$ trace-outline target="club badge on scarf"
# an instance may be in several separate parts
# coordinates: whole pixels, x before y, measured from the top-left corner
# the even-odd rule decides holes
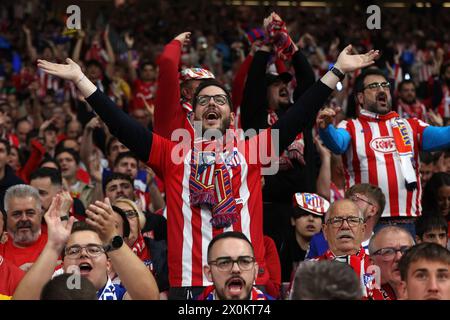
[[[233,194],[230,176],[225,163],[224,159],[217,159],[219,155],[215,152],[211,151],[198,151],[198,147],[194,146],[191,157],[191,174],[189,182],[190,194],[190,203],[195,206],[209,208],[212,214],[211,224],[218,229],[225,228],[230,226],[238,220],[238,214],[236,208],[236,203]]]
[[[394,137],[395,144],[400,158],[401,164],[401,169],[402,173],[405,178],[406,182],[406,188],[411,191],[417,188],[417,178],[415,173],[414,164],[414,159],[412,145],[412,140],[409,134],[406,126],[403,119],[398,117],[390,119],[390,122]]]

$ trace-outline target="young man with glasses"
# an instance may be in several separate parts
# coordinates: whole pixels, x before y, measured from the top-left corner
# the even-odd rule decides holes
[[[99,300],[150,299],[159,299],[159,292],[154,277],[148,269],[124,242],[122,237],[118,236],[120,230],[116,227],[117,222],[108,198],[103,202],[98,201],[88,207],[86,222],[78,222],[72,217],[66,222],[61,221],[60,215],[62,200],[61,195],[57,194],[45,216],[48,229],[48,241],[44,249],[36,262],[23,279],[14,294],[13,299],[21,299],[32,300],[39,299],[43,287],[51,278],[58,263],[59,256],[63,254],[63,272],[68,273],[74,273],[74,278],[78,275],[89,279],[97,290],[97,296]],[[120,276],[121,284],[113,284],[108,275],[112,268]]]
[[[361,282],[361,288],[364,299],[371,299],[380,294],[378,289],[374,288],[374,279],[369,268],[371,265],[370,259],[361,245],[363,238],[366,225],[361,211],[355,203],[348,199],[343,199],[335,202],[331,205],[325,216],[323,228],[324,235],[329,245],[329,249],[320,257],[313,259],[313,261],[333,260],[350,265],[357,274]]]
[[[383,72],[378,69],[370,68],[363,71],[356,81],[355,96],[360,107],[358,118],[342,121],[336,129],[332,124],[335,113],[332,109],[323,109],[318,116],[319,133],[323,142],[332,152],[343,155],[344,164],[346,173],[346,187],[359,183],[369,183],[379,186],[387,196],[386,206],[379,221],[391,224],[404,225],[414,237],[414,218],[421,215],[420,203],[422,191],[418,165],[419,150],[432,151],[448,148],[450,144],[450,127],[433,127],[416,118],[403,119],[396,112],[392,111],[392,101],[389,82]]]
[[[208,260],[208,264],[203,267],[206,278],[214,284],[207,287],[201,295],[196,298],[199,300],[272,300],[273,298],[261,291],[253,285],[258,272],[258,265],[254,256],[254,250],[252,245],[246,236],[242,233],[233,231],[228,231],[217,236],[209,243],[207,254]]]
[[[414,245],[414,240],[408,231],[402,228],[395,226],[386,226],[378,231],[371,239],[369,245],[369,251],[371,260],[375,265],[379,267],[381,296],[376,297],[376,299],[383,300],[396,300],[402,297],[402,293],[399,287],[401,279],[398,264],[403,254],[406,250]]]

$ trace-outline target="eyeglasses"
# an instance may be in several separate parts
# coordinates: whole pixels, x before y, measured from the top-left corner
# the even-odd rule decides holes
[[[355,202],[359,200],[360,201],[364,202],[370,205],[374,206],[375,205],[371,202],[361,197],[356,194],[351,196],[351,200]]]
[[[329,224],[336,228],[341,228],[345,220],[347,223],[350,227],[355,227],[359,225],[359,224],[363,222],[363,218],[353,216],[350,216],[346,217],[334,217],[327,220],[327,224]]]
[[[377,255],[381,256],[384,261],[388,261],[392,260],[395,256],[397,252],[401,252],[402,256],[411,246],[402,246],[398,249],[393,247],[390,247],[382,248],[374,252],[373,255]]]
[[[66,256],[71,258],[76,259],[80,257],[83,249],[86,249],[86,251],[89,257],[97,257],[106,252],[102,245],[90,244],[85,246],[76,245],[69,247],[65,249],[65,254]]]
[[[377,82],[373,82],[375,83],[371,83],[364,87],[363,89],[371,89],[371,90],[380,88],[385,89],[389,89],[390,87],[390,83],[388,82],[383,82],[379,83]]]
[[[244,271],[248,271],[249,270],[253,267],[255,262],[255,258],[250,256],[241,256],[234,260],[228,257],[220,258],[219,258],[214,261],[209,261],[208,264],[213,265],[214,265],[221,271],[231,271],[235,262],[236,263],[238,264],[240,270]]]
[[[124,211],[124,215],[125,214],[127,218],[134,218],[138,216],[138,213],[134,210],[127,210],[129,211]]]
[[[217,95],[212,96],[208,95],[201,95],[197,97],[197,103],[201,106],[206,106],[210,101],[212,97],[213,99],[216,104],[221,106],[227,103],[228,99],[226,95],[222,94],[219,94]]]

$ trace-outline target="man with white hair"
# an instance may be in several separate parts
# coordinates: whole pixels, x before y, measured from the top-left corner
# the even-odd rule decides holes
[[[373,287],[373,278],[369,268],[371,262],[369,257],[361,245],[363,239],[366,226],[362,212],[354,202],[348,199],[343,199],[337,201],[332,204],[326,214],[323,229],[324,235],[329,245],[329,249],[321,256],[312,260],[316,261],[333,260],[348,264],[357,274],[360,280],[362,292],[365,299],[372,299],[380,294],[378,290]]]
[[[0,244],[0,254],[6,259],[26,272],[36,260],[43,249],[47,241],[47,231],[41,228],[42,214],[43,216],[41,201],[38,190],[28,185],[20,184],[10,187],[6,192],[4,200],[4,205],[7,217],[6,222],[6,229],[8,233],[8,241],[4,244]]]

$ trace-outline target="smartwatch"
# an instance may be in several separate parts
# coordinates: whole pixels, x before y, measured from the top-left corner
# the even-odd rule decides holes
[[[122,237],[118,235],[113,237],[111,243],[105,246],[104,248],[106,253],[109,252],[119,249],[123,244],[124,242]]]
[[[333,66],[331,70],[330,71],[339,78],[340,81],[343,81],[345,77],[345,74],[337,68]]]

